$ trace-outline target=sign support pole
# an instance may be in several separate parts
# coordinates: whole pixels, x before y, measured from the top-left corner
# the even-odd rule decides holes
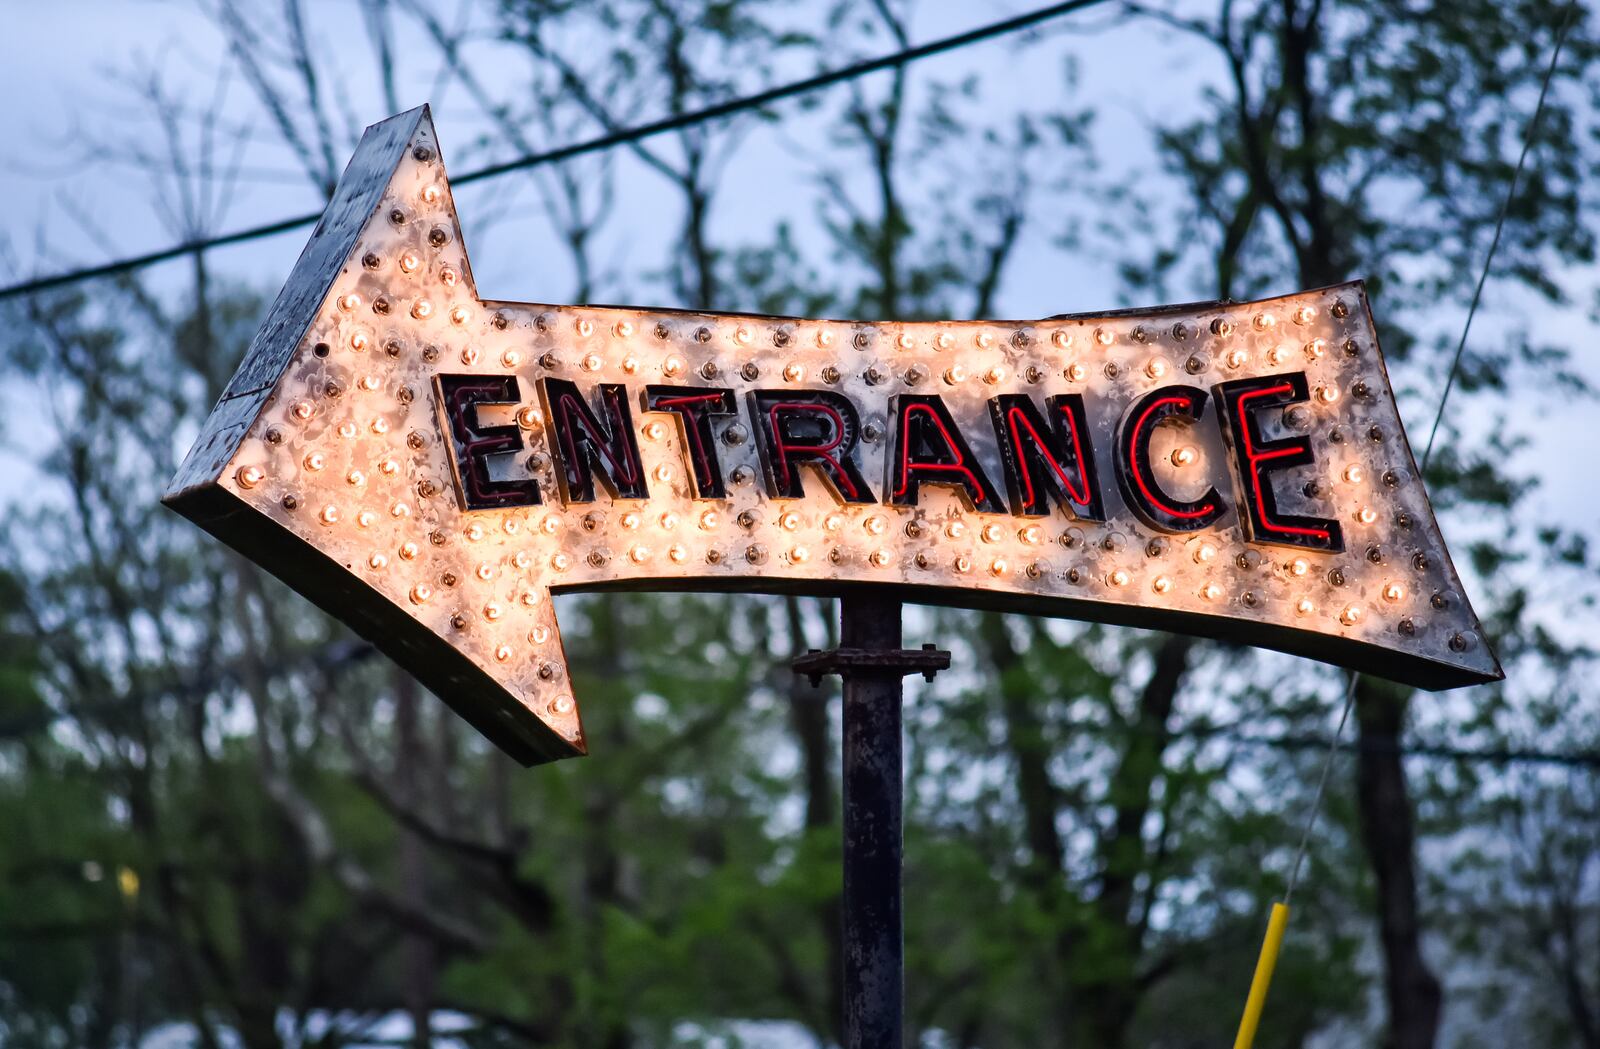
[[[839,674],[843,680],[843,1024],[845,1049],[900,1049],[903,1043],[904,989],[904,949],[902,893],[903,817],[902,677],[921,672],[927,680],[950,663],[950,654],[927,644],[918,650],[902,649],[901,599],[866,589],[851,592],[840,599],[840,648],[825,652],[814,651],[793,660],[795,672],[808,675],[816,686],[824,674]]]

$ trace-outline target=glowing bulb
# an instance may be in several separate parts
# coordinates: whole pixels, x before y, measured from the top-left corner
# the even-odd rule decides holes
[[[486,620],[493,621],[498,620],[502,614],[502,610],[500,605],[494,602],[488,602],[483,609],[483,614]]]
[[[1361,619],[1361,611],[1359,607],[1351,605],[1344,608],[1339,617],[1341,623],[1347,626],[1355,625]]]
[[[1148,377],[1152,379],[1160,379],[1166,374],[1168,367],[1167,363],[1162,357],[1153,357],[1147,363],[1145,367],[1145,371]]]
[[[560,523],[559,519],[552,515],[548,515],[542,519],[540,527],[543,532],[548,535],[553,535],[560,529]]]
[[[715,510],[706,510],[700,516],[699,523],[699,527],[704,530],[713,530],[718,526],[719,520],[719,516]]]
[[[1227,354],[1225,359],[1229,368],[1233,369],[1237,369],[1243,366],[1247,360],[1247,356],[1242,350],[1234,349]]]
[[[1259,330],[1270,330],[1274,328],[1276,324],[1276,318],[1274,314],[1270,312],[1264,312],[1256,315],[1254,322],[1255,327]]]
[[[1202,588],[1201,593],[1206,600],[1214,602],[1221,599],[1223,592],[1222,588],[1218,584],[1212,583],[1208,583]]]
[[[577,321],[575,328],[580,336],[586,338],[593,334],[593,322],[586,318],[582,318]]]
[[[781,515],[779,519],[779,523],[782,528],[792,531],[798,527],[800,522],[800,516],[792,510]]]
[[[313,452],[304,457],[304,465],[308,471],[320,471],[325,465],[325,458],[321,453]]]
[[[991,346],[993,341],[993,337],[991,333],[984,331],[977,333],[975,338],[976,344],[981,348],[987,348]]]
[[[816,342],[819,347],[825,348],[831,345],[834,341],[832,333],[827,330],[819,330],[816,336]]]
[[[683,563],[687,556],[686,548],[680,544],[674,544],[669,549],[668,553],[671,560],[675,563]]]
[[[602,358],[597,354],[590,353],[584,356],[580,363],[580,367],[585,371],[593,372],[599,369],[602,364]]]
[[[953,339],[949,332],[942,331],[935,337],[935,344],[939,350],[943,350],[947,349],[952,345]]]
[[[421,193],[421,197],[424,202],[428,204],[436,204],[440,199],[442,194],[440,189],[437,185],[431,184],[423,188]]]
[[[752,339],[752,335],[748,328],[742,326],[736,329],[734,336],[736,342],[741,345],[748,345]]]
[[[660,527],[664,530],[670,531],[674,529],[678,522],[678,516],[670,511],[662,514],[659,520]]]
[[[1337,386],[1329,384],[1319,387],[1317,391],[1317,397],[1324,403],[1333,403],[1337,401],[1340,395]]]
[[[1307,324],[1316,317],[1316,310],[1309,306],[1301,306],[1294,311],[1293,318],[1296,324],[1303,325]]]
[[[419,320],[424,320],[431,316],[433,307],[429,301],[425,299],[419,299],[413,305],[411,312],[412,316]]]
[[[795,363],[790,363],[783,368],[783,376],[786,381],[793,382],[799,382],[804,378],[805,372],[804,368],[800,365]]]
[[[1269,359],[1271,364],[1276,365],[1281,365],[1287,360],[1290,354],[1288,347],[1280,345],[1274,347],[1269,353]]]
[[[1309,562],[1303,558],[1296,558],[1289,564],[1290,571],[1294,576],[1301,577],[1305,576],[1309,570]]]
[[[1307,342],[1304,347],[1304,351],[1308,357],[1314,360],[1320,360],[1326,356],[1326,341],[1319,338]]]
[[[1298,615],[1305,616],[1311,614],[1315,607],[1313,602],[1308,598],[1300,598],[1296,604],[1296,611]]]
[[[965,369],[959,365],[953,365],[945,370],[943,374],[943,381],[949,385],[956,385],[964,381],[966,376]]]
[[[320,514],[320,519],[324,525],[331,525],[337,523],[340,515],[337,506],[330,504],[324,507]]]
[[[1364,473],[1360,465],[1352,464],[1346,468],[1343,474],[1345,480],[1350,483],[1360,483],[1363,479]]]
[[[1030,544],[1035,544],[1039,543],[1042,535],[1040,528],[1034,525],[1029,525],[1019,530],[1019,538],[1024,542]]]
[[[1191,446],[1180,446],[1171,453],[1171,460],[1174,466],[1183,467],[1193,464],[1198,458],[1198,452]]]
[[[629,554],[631,560],[637,564],[641,564],[648,560],[650,553],[649,549],[642,545],[635,545],[630,549]]]
[[[843,526],[843,517],[835,512],[827,515],[823,522],[825,531],[836,532]]]
[[[659,441],[666,435],[666,428],[661,422],[651,422],[644,427],[644,431],[646,438],[652,441]]]
[[[236,474],[236,479],[241,487],[247,489],[253,488],[264,479],[265,473],[257,466],[248,466],[240,469]]]
[[[636,374],[639,366],[638,358],[631,356],[623,358],[622,367],[626,374]]]
[[[458,326],[464,324],[470,315],[466,307],[458,305],[451,309],[450,314],[450,321]]]
[[[415,272],[420,266],[420,259],[415,253],[407,252],[402,254],[399,260],[399,265],[403,272],[410,273]]]
[[[954,565],[958,573],[966,574],[970,572],[972,567],[972,562],[970,557],[963,555],[956,557]]]
[[[377,521],[377,515],[373,510],[365,509],[358,513],[357,518],[357,522],[358,526],[364,528],[369,527]]]
[[[365,475],[359,470],[350,470],[346,479],[348,484],[354,487],[362,487],[365,483]]]
[[[867,518],[864,525],[869,534],[876,535],[883,535],[886,530],[886,525],[883,518],[875,515]]]
[[[495,653],[496,659],[501,662],[506,662],[510,660],[513,654],[512,648],[508,645],[502,644],[496,648]]]
[[[791,549],[788,556],[790,561],[797,564],[804,563],[809,559],[809,551],[804,545],[797,545]]]
[[[681,373],[684,367],[683,362],[678,356],[669,356],[663,364],[663,373],[668,376],[675,376]]]
[[[369,566],[375,570],[380,570],[387,566],[387,557],[381,553],[373,553],[369,558]]]
[[[1112,586],[1120,588],[1127,586],[1131,579],[1130,575],[1126,570],[1118,569],[1109,574],[1108,581]]]
[[[1193,556],[1194,561],[1199,564],[1204,564],[1210,562],[1216,557],[1217,549],[1212,543],[1206,542],[1202,542],[1194,549]]]
[[[415,542],[408,541],[401,544],[399,548],[399,553],[403,560],[414,560],[417,556],[419,548]]]
[[[674,473],[672,466],[666,463],[661,463],[654,472],[654,475],[658,481],[665,483],[672,480]]]
[[[571,567],[571,559],[569,555],[563,552],[557,552],[551,559],[551,565],[554,570],[560,572],[565,572]]]
[[[1081,382],[1087,377],[1087,369],[1085,365],[1080,362],[1075,362],[1066,369],[1064,373],[1065,377],[1074,382]]]
[[[1377,514],[1370,506],[1362,506],[1357,514],[1357,518],[1360,523],[1369,525],[1375,522],[1377,518]]]
[[[1052,340],[1055,346],[1061,349],[1065,349],[1071,344],[1072,336],[1063,330],[1057,330],[1052,333]]]
[[[511,368],[515,368],[520,364],[521,356],[519,352],[514,349],[507,349],[502,353],[501,360],[504,367]]]
[[[361,299],[359,295],[354,293],[349,293],[339,297],[337,301],[339,308],[347,312],[353,311],[359,308],[361,304]]]
[[[1114,335],[1111,331],[1101,328],[1096,328],[1094,334],[1095,341],[1101,346],[1110,346],[1114,341]]]
[[[552,710],[557,714],[564,715],[570,714],[574,708],[574,700],[569,696],[560,696],[551,705]]]
[[[530,406],[519,409],[517,416],[517,423],[521,428],[529,430],[537,429],[542,424],[542,415],[539,409]]]
[[[620,321],[615,326],[614,331],[616,335],[621,338],[628,338],[634,333],[634,326],[629,321]]]
[[[391,515],[396,518],[403,518],[409,515],[410,511],[408,505],[402,501],[397,501],[390,508]]]
[[[869,558],[870,563],[875,567],[881,568],[887,566],[890,562],[890,554],[884,550],[880,549],[873,551]]]
[[[411,588],[410,595],[411,601],[416,604],[420,604],[424,603],[430,599],[432,595],[432,589],[427,583],[418,583]]]
[[[965,526],[960,520],[955,520],[948,523],[945,530],[948,537],[953,540],[962,538],[965,532]]]
[[[991,562],[990,571],[993,576],[1002,576],[1007,572],[1008,568],[1007,562],[1004,558],[998,557]]]
[[[991,385],[996,385],[1003,381],[1006,375],[1005,369],[997,365],[986,370],[983,377],[984,382]]]
[[[348,439],[352,439],[357,435],[358,429],[355,423],[351,421],[346,421],[339,426],[338,431],[341,437]]]
[[[305,401],[300,401],[295,404],[291,410],[293,417],[300,421],[305,421],[311,418],[314,410],[311,404]]]
[[[985,542],[994,543],[999,542],[1003,536],[1003,530],[996,524],[991,523],[984,526],[981,530],[981,537]]]
[[[1168,594],[1172,589],[1173,585],[1171,579],[1165,576],[1158,576],[1152,583],[1152,590],[1158,594]]]
[[[1385,585],[1382,590],[1382,594],[1385,600],[1392,603],[1401,601],[1405,596],[1405,589],[1400,583],[1392,582]]]

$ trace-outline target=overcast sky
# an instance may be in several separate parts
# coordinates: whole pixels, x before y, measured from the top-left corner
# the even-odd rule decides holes
[[[198,99],[214,92],[227,57],[220,38],[190,3],[177,0],[62,0],[7,5],[7,53],[0,79],[12,104],[2,114],[13,158],[2,174],[8,207],[0,225],[7,254],[0,281],[171,244],[176,235],[152,206],[152,185],[129,165],[84,161],[86,144],[150,133],[150,123],[115,77],[156,68],[170,88]],[[1146,28],[1105,31],[1106,15],[1092,13],[1065,18],[1043,44],[1022,48],[1016,40],[993,41],[914,66],[916,78],[979,76],[985,101],[998,112],[1055,104],[1097,108],[1097,153],[1108,170],[1142,186],[1157,185],[1148,130],[1157,114],[1165,121],[1198,107],[1201,88],[1218,72],[1201,48]],[[556,301],[570,291],[571,278],[524,176],[466,186],[457,196],[480,289],[488,297]],[[759,241],[781,218],[793,220],[802,237],[817,237],[808,149],[827,149],[820,117],[797,115],[777,130],[759,129],[746,138],[722,180],[716,205],[717,232],[726,240]],[[1031,227],[999,296],[997,312],[1019,318],[1124,305],[1113,266],[1091,252],[1065,254],[1052,243],[1061,226],[1046,213]],[[1516,411],[1537,444],[1522,460],[1543,482],[1528,511],[1591,520],[1597,507],[1591,458],[1567,450],[1592,446],[1589,406],[1556,400],[1546,392],[1519,390]],[[319,196],[303,179],[244,83],[234,75],[229,84],[230,113],[256,133],[245,159],[248,175],[215,226],[218,233],[317,209]],[[661,260],[677,223],[676,198],[657,176],[626,155],[620,161],[618,215],[606,226],[603,257],[636,272]],[[404,107],[432,100],[447,164],[456,172],[514,150],[499,144],[478,145],[485,126],[459,87],[442,91],[431,47],[402,33],[400,100]],[[312,33],[329,60],[355,126],[385,117],[355,0],[318,0]],[[304,229],[222,250],[214,258],[227,273],[269,292],[282,282],[307,235]],[[926,40],[1024,10],[1025,3],[930,2],[918,11],[911,37]],[[1530,319],[1535,332],[1573,347],[1579,371],[1600,386],[1592,325],[1581,312],[1540,310]],[[474,69],[493,88],[511,90],[522,69],[494,51],[485,51]],[[1424,339],[1459,333],[1461,312],[1446,308],[1420,322]],[[1402,403],[1418,453],[1431,423],[1432,404]],[[625,290],[636,302],[672,305],[666,288],[633,281]],[[1505,324],[1491,311],[1475,327],[1475,347],[1497,339]],[[1565,275],[1580,302],[1593,301],[1594,272]],[[21,467],[0,483],[0,499],[25,491],[32,481]],[[10,443],[27,390],[0,389],[0,402],[13,407]],[[1081,69],[1075,96],[1063,90],[1062,67],[1070,57]],[[157,283],[181,288],[182,267],[151,270]],[[1491,283],[1490,302],[1504,302],[1506,290]],[[459,4],[450,0],[441,9],[453,19]],[[1296,290],[1287,274],[1279,292]],[[1447,536],[1463,524],[1444,521]]]

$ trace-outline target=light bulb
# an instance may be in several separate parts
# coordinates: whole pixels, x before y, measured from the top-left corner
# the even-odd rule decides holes
[[[1359,621],[1361,617],[1361,611],[1359,607],[1351,605],[1345,607],[1340,614],[1340,622],[1347,626],[1353,625]]]
[[[1172,451],[1171,460],[1174,466],[1183,467],[1193,464],[1198,458],[1197,450],[1190,446],[1181,446]]]
[[[1385,600],[1392,603],[1401,601],[1405,595],[1405,588],[1400,584],[1395,582],[1391,582],[1383,587],[1382,594]]]
[[[1158,576],[1152,583],[1152,590],[1158,594],[1168,594],[1172,589],[1172,581],[1167,576]]]

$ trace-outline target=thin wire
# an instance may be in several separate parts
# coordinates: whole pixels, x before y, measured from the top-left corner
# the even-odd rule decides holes
[[[1449,397],[1458,374],[1473,319],[1479,304],[1498,247],[1509,208],[1515,196],[1545,105],[1548,93],[1568,31],[1578,8],[1576,0],[1569,7],[1559,31],[1534,112],[1530,120],[1515,170],[1499,212],[1490,246],[1477,282],[1460,338],[1451,362],[1444,387],[1421,462],[1421,470],[1426,471]],[[1318,784],[1283,895],[1283,903],[1287,906],[1297,885],[1312,834],[1318,819],[1344,728],[1353,705],[1360,674],[1351,674],[1337,727],[1329,741]]]
[[[1106,0],[1068,0],[957,34],[759,92],[645,124],[619,130],[542,153],[524,155],[452,178],[452,185],[463,185],[516,171],[562,161],[762,107],[891,68],[899,68],[916,61],[1026,29],[1052,19],[1098,5]],[[317,222],[322,212],[301,215],[213,237],[191,240],[145,254],[0,287],[0,300],[42,291],[86,280],[130,271],[202,251],[281,233]]]
[[[1303,863],[1309,847],[1309,842],[1316,825],[1344,728],[1352,708],[1359,674],[1351,674],[1336,731],[1328,741],[1319,780],[1312,802],[1310,812],[1302,832],[1290,874],[1287,881],[1282,901],[1288,907],[1298,882]]]
[[[1427,468],[1448,400],[1455,382],[1474,316],[1479,304],[1501,237],[1508,211],[1517,190],[1532,143],[1545,106],[1547,94],[1568,32],[1579,5],[1575,0],[1570,6],[1558,34],[1549,66],[1546,71],[1535,110],[1529,125],[1509,188],[1500,210],[1487,256],[1473,295],[1460,339],[1455,351],[1421,463],[1422,471]]]

